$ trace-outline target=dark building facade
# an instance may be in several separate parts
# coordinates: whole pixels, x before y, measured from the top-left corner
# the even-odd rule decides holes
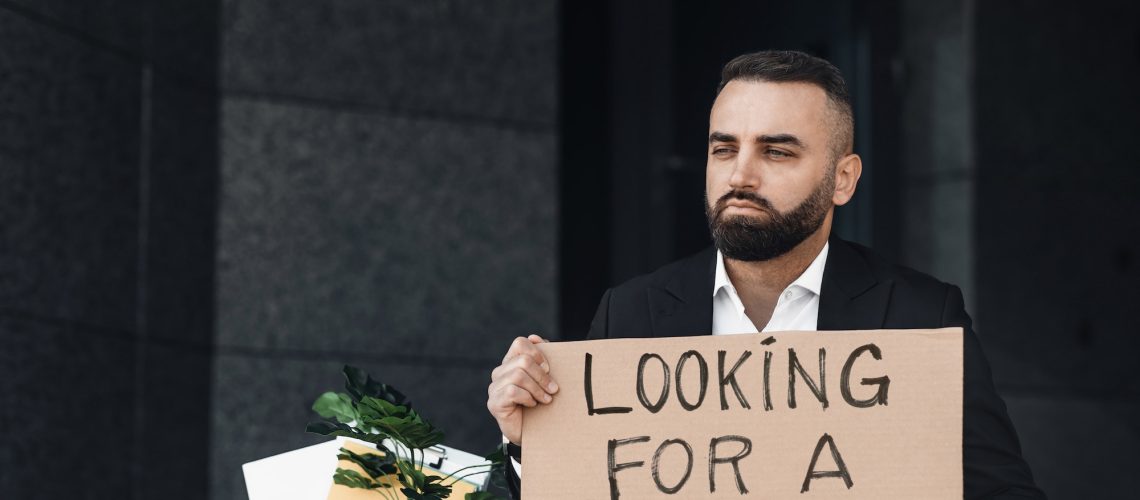
[[[340,365],[356,364],[408,393],[457,447],[482,452],[497,444],[497,429],[484,408],[488,374],[514,336],[537,332],[558,339],[581,339],[604,288],[709,245],[701,205],[707,119],[721,65],[740,52],[772,48],[802,49],[827,58],[845,72],[855,100],[857,150],[867,165],[854,202],[839,210],[836,231],[902,263],[961,285],[1039,484],[1054,498],[1125,497],[1132,489],[1118,472],[1138,463],[1131,450],[1140,444],[1140,378],[1128,368],[1140,344],[1130,306],[1140,299],[1137,272],[1140,176],[1130,149],[1140,125],[1140,13],[1134,4],[1102,0],[1047,8],[1034,2],[925,1],[727,2],[337,1],[0,1],[0,498],[245,498],[240,464],[323,440],[303,432],[317,394],[340,386]],[[42,481],[64,455],[81,457],[67,480]]]

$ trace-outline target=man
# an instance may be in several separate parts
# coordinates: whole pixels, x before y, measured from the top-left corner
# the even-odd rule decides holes
[[[773,51],[742,55],[726,64],[710,117],[706,179],[706,209],[714,247],[608,290],[603,296],[587,338],[686,336],[767,331],[937,328],[959,326],[964,328],[963,472],[965,498],[1043,498],[1021,456],[1018,441],[1003,404],[992,384],[990,370],[974,334],[958,288],[923,274],[885,262],[865,248],[831,236],[834,209],[852,199],[862,170],[860,157],[852,153],[853,123],[850,99],[839,71],[826,61],[799,52]],[[548,374],[548,365],[534,345],[544,340],[534,335],[516,340],[492,375],[487,404],[515,455],[520,455],[522,408],[551,402],[558,392],[557,384]],[[517,495],[521,465],[516,463],[511,475],[512,492]]]

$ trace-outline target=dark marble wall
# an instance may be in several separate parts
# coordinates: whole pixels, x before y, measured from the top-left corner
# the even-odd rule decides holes
[[[218,6],[196,1],[167,2],[161,11],[140,0],[92,2],[0,1],[0,498],[201,498],[206,496],[209,410],[209,356],[213,333],[213,266],[217,169],[216,39]]]
[[[483,2],[346,0],[341,2],[226,0],[221,20],[222,60],[221,177],[217,266],[217,345],[212,398],[211,492],[214,499],[245,498],[240,464],[324,440],[304,433],[313,399],[324,390],[341,388],[340,367],[352,363],[408,393],[426,415],[448,432],[447,444],[481,453],[498,444],[498,431],[485,409],[486,383],[513,336],[534,332],[554,333],[557,302],[557,3],[514,0]]]
[[[899,262],[959,286],[963,291],[968,311],[976,311],[974,272],[974,159],[972,94],[973,90],[973,13],[962,0],[905,0],[900,5],[900,44],[895,81],[900,102],[900,137],[897,143],[902,161],[897,183],[901,205]]]
[[[1023,448],[1041,486],[1055,498],[1128,498],[1136,495],[1131,475],[1121,472],[1137,466],[1140,446],[1140,376],[1135,368],[1140,345],[1134,307],[1140,300],[1137,258],[1140,254],[1140,173],[1136,164],[1136,133],[1140,128],[1140,4],[1098,0],[1057,8],[1043,8],[1035,2],[975,2],[976,246],[977,320],[994,366],[995,378],[1021,434]]]
[[[499,438],[483,407],[488,372],[516,334],[557,332],[558,287],[559,231],[559,128],[559,4],[516,0],[452,2],[250,0],[145,2],[141,0],[0,0],[0,498],[245,498],[240,464],[323,440],[303,433],[315,395],[340,386],[340,366],[355,363],[410,394],[424,413],[449,432],[448,444],[483,452]],[[1128,158],[1140,115],[1140,16],[1135,5],[1097,0],[1077,11],[1043,9],[1030,2],[897,1],[900,57],[892,68],[902,134],[896,183],[900,206],[899,259],[965,287],[994,371],[1040,485],[1055,498],[1129,497],[1128,477],[1114,471],[1134,463],[1140,436],[1140,381],[1129,357],[1140,350],[1130,307],[1136,301],[1140,177]],[[648,17],[625,5],[614,25],[628,31],[634,19],[688,26],[663,13]],[[66,452],[83,454],[68,480],[42,480]],[[641,27],[666,43],[678,34]],[[592,184],[573,193],[588,200]]]
[[[1128,477],[1116,471],[1138,464],[1134,450],[1140,447],[1140,379],[1131,367],[1140,342],[1129,305],[1140,300],[1135,260],[1139,251],[1140,175],[1134,166],[1131,136],[1140,130],[1140,105],[1134,94],[1140,83],[1140,10],[1133,4],[1104,1],[1047,9],[1034,2],[907,1],[901,3],[900,59],[897,73],[901,102],[903,169],[899,180],[905,213],[901,230],[901,261],[962,286],[994,371],[995,383],[1005,400],[1039,485],[1053,498],[1122,498],[1135,496]]]

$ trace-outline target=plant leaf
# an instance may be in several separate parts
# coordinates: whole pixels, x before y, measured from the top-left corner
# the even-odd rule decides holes
[[[382,384],[372,379],[368,373],[361,369],[346,364],[343,370],[346,380],[345,387],[355,402],[366,396],[381,399],[396,405],[404,406],[410,409],[412,405],[402,393],[386,384]]]
[[[506,462],[506,456],[501,447],[496,447],[493,451],[483,457],[489,461],[493,464],[502,464]]]
[[[343,424],[348,424],[359,420],[353,401],[348,395],[331,392],[325,392],[312,404],[312,409],[323,418],[334,419]]]
[[[372,479],[377,480],[388,475],[395,474],[397,470],[394,465],[395,459],[392,454],[388,453],[382,454],[358,454],[346,448],[341,448],[337,459],[350,461],[363,469]]]
[[[312,433],[329,436],[340,436],[349,437],[372,443],[383,449],[382,441],[389,437],[382,433],[376,434],[365,433],[347,425],[328,421],[322,421],[318,422],[312,422],[307,426],[306,431]]]
[[[367,489],[375,489],[385,487],[390,487],[390,485],[379,483],[363,476],[359,473],[350,469],[338,468],[334,475],[334,483],[352,488]]]

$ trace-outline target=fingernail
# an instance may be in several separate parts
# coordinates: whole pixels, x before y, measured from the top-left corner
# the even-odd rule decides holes
[[[544,394],[543,399],[545,402],[549,403],[551,400],[552,399],[550,395],[548,394]]]
[[[548,388],[549,392],[554,393],[552,392],[557,392],[558,388],[558,386],[555,382],[551,381],[548,385]]]
[[[550,370],[549,365],[545,360],[541,365],[541,366],[545,372],[549,373]]]

